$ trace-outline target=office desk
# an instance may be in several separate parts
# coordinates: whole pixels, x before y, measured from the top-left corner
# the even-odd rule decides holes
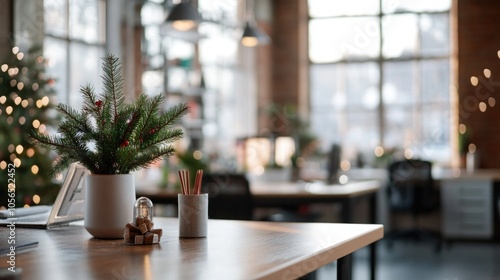
[[[342,185],[324,185],[317,183],[269,182],[255,182],[250,185],[255,207],[279,207],[318,203],[341,203],[341,222],[352,222],[352,209],[355,201],[358,199],[368,198],[369,204],[369,222],[375,225],[377,212],[376,198],[377,192],[380,188],[380,181],[376,180],[365,180],[367,181],[352,182]],[[177,193],[166,190],[152,190],[142,189],[137,191],[137,196],[145,196],[151,199],[154,203],[173,204],[177,204]],[[371,280],[375,279],[376,273],[376,246],[373,244],[369,246]],[[346,258],[347,271],[350,273],[351,263],[351,258]]]
[[[16,255],[16,270],[22,269],[22,279],[210,279],[295,279],[333,261],[338,260],[338,279],[349,279],[350,275],[344,271],[343,259],[349,254],[383,238],[383,225],[361,224],[291,223],[280,223],[249,221],[209,220],[207,238],[180,239],[178,235],[178,220],[174,218],[154,218],[155,228],[162,228],[164,232],[160,244],[139,246],[127,245],[121,240],[100,240],[92,238],[81,225],[72,225],[68,227],[51,230],[25,229],[15,229],[16,242],[38,241],[39,245],[36,250]],[[8,229],[0,228],[0,240],[2,248],[7,246]],[[1,256],[1,270],[7,270],[6,254]]]
[[[256,207],[282,207],[316,203],[342,203],[341,216],[341,222],[352,222],[352,205],[353,201],[359,198],[369,198],[370,223],[376,223],[376,194],[380,187],[380,181],[376,180],[364,180],[366,181],[351,182],[341,185],[326,185],[319,183],[308,183],[302,182],[298,183],[290,182],[255,182],[250,185],[254,203]],[[169,190],[149,189],[142,188],[136,191],[138,197],[145,196],[152,200],[153,203],[164,204],[177,204],[177,192]]]
[[[341,222],[352,222],[352,211],[353,203],[356,199],[363,198],[369,198],[369,214],[370,223],[376,223],[376,194],[380,187],[380,182],[376,180],[367,180],[365,181],[351,182],[341,185],[326,185],[322,183],[311,183],[301,182],[297,183],[289,182],[275,182],[271,183],[263,182],[256,182],[251,185],[251,190],[256,207],[279,207],[318,203],[342,203],[341,214]]]

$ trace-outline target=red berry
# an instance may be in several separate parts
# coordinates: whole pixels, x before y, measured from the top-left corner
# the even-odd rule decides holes
[[[155,133],[155,129],[153,127],[150,131],[150,133]]]
[[[96,101],[95,103],[97,107],[101,107],[102,105],[102,101],[100,100]]]
[[[129,145],[129,141],[128,140],[124,140],[120,145],[120,147],[127,147]]]

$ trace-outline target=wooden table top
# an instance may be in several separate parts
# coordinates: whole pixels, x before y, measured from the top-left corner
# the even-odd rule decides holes
[[[32,251],[16,255],[16,269],[22,269],[22,279],[222,279],[294,279],[353,252],[378,240],[383,237],[383,226],[372,224],[285,223],[247,221],[209,220],[207,238],[191,239],[179,239],[178,234],[178,220],[174,218],[154,218],[155,228],[162,228],[164,233],[160,244],[139,246],[125,245],[122,240],[100,240],[92,238],[80,224],[51,230],[26,229],[15,228],[16,244],[39,241],[38,248]],[[2,248],[7,247],[8,228],[0,228],[0,242]],[[0,257],[2,269],[6,271],[7,259],[5,254]]]

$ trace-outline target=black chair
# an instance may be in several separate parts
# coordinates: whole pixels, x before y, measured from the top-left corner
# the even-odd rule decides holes
[[[213,173],[211,174],[204,174],[202,180],[202,192],[208,193],[209,197],[208,210],[209,218],[216,219],[253,220],[253,210],[254,208],[252,196],[250,190],[249,183],[245,175],[233,173]]]
[[[412,225],[410,228],[402,229],[395,228],[388,233],[385,238],[390,248],[392,245],[392,241],[402,238],[410,238],[416,240],[430,240],[435,242],[437,252],[441,247],[441,237],[439,233],[422,228],[418,224],[419,215],[431,213],[438,210],[440,206],[439,192],[434,186],[434,181],[432,177],[432,163],[428,161],[415,159],[410,160],[400,160],[392,162],[387,169],[389,174],[387,191],[390,214],[397,213],[403,213],[411,215]]]

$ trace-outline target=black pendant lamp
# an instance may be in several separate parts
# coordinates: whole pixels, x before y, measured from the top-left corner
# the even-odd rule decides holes
[[[264,45],[269,43],[270,39],[267,34],[260,30],[256,24],[254,19],[253,8],[249,6],[250,1],[248,0],[246,2],[246,9],[247,19],[245,24],[241,41],[242,44],[247,47],[254,47],[258,45]]]
[[[186,31],[191,29],[197,25],[198,23],[202,21],[202,18],[195,7],[194,7],[188,2],[184,1],[174,6],[167,17],[166,21],[171,23],[173,28],[182,31]]]
[[[241,41],[244,46],[249,47],[253,47],[259,45],[259,44],[264,45],[269,43],[270,41],[269,37],[254,24],[253,22],[247,21],[245,25]]]

